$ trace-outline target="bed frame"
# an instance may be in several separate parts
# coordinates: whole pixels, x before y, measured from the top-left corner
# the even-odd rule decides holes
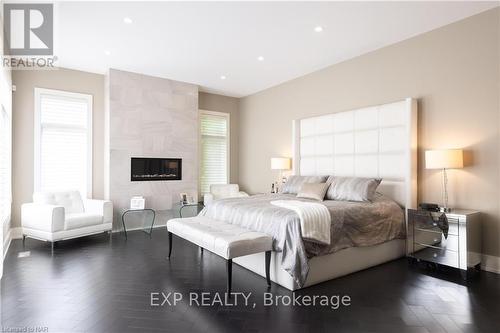
[[[405,209],[417,207],[417,100],[410,98],[397,102],[297,120],[293,120],[293,170],[295,175],[328,175],[384,178],[377,191],[393,199]],[[397,239],[373,246],[348,248],[331,254],[312,258],[309,262],[310,270],[304,287],[312,285],[374,266],[403,256],[408,252],[405,240]],[[281,268],[281,253],[273,251],[271,261],[271,280],[290,290],[300,289],[290,275]],[[264,277],[263,253],[237,258],[234,262]]]

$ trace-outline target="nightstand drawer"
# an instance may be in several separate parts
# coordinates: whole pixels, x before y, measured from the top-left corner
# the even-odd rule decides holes
[[[414,222],[414,226],[416,230],[419,230],[428,232],[432,232],[440,234],[442,233],[445,226],[445,225],[441,224],[441,225],[437,222],[429,218],[428,220],[422,219],[418,219]],[[459,226],[458,223],[450,223],[450,221],[448,221],[448,235],[453,235],[458,236],[458,230]]]
[[[454,267],[461,269],[474,268],[481,264],[480,256],[473,258],[470,253],[481,253],[481,236],[480,213],[473,211],[456,210],[445,213],[431,212],[420,210],[408,209],[408,233],[407,235],[408,255],[418,259]]]
[[[430,247],[425,247],[413,253],[413,257],[423,260],[437,263],[449,266],[455,267],[459,267],[459,253],[455,251],[449,251],[441,249]]]
[[[459,237],[456,235],[449,234],[446,239],[443,234],[439,232],[428,232],[428,230],[416,229],[415,232],[415,242],[418,244],[437,247],[443,249],[453,251],[459,251]]]

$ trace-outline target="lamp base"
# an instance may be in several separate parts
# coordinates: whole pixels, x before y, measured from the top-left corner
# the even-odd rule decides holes
[[[451,212],[452,209],[448,207],[439,207],[440,212],[447,213]]]

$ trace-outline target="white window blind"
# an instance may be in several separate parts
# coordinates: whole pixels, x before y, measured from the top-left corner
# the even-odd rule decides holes
[[[3,106],[0,109],[0,222],[2,223],[7,219],[10,214],[11,198],[11,140],[10,121],[9,116]],[[0,224],[2,228],[4,227]]]
[[[229,150],[229,115],[223,113],[202,111],[200,118],[201,152],[200,187],[201,194],[208,193],[211,184],[228,184],[228,172],[229,168],[228,164]]]
[[[92,97],[91,95],[36,88],[35,93],[36,112],[35,121],[35,191],[79,190],[83,197],[91,196],[92,165],[92,136],[91,132],[92,116]]]

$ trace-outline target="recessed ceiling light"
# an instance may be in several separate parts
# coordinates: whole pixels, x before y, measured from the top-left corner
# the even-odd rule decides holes
[[[264,61],[264,57],[262,56],[260,56],[256,59],[259,61]]]
[[[221,80],[225,80],[226,78],[226,76],[225,75],[221,75],[220,78]]]
[[[131,24],[133,22],[131,18],[127,17],[124,17],[123,22],[127,24]]]
[[[315,32],[322,32],[323,31],[323,27],[321,26],[316,26],[314,29]]]
[[[104,54],[108,56],[111,55],[111,51],[107,50],[106,51],[105,49]]]

